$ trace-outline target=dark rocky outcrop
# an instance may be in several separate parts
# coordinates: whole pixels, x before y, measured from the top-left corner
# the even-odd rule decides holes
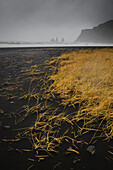
[[[109,44],[113,43],[113,20],[111,20],[107,22],[99,25],[95,27],[92,29],[86,29],[82,30],[80,35],[79,36],[76,40],[75,42],[78,43],[104,43],[102,44],[106,43]]]

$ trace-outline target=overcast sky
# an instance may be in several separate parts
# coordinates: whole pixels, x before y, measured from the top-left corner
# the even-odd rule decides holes
[[[113,19],[113,0],[0,0],[0,41],[5,41],[9,40],[12,41],[16,40],[17,41],[40,41],[49,40],[54,37],[58,37],[60,40],[63,36],[66,41],[74,41],[80,33],[81,29],[87,28],[91,28],[99,24],[107,21]]]

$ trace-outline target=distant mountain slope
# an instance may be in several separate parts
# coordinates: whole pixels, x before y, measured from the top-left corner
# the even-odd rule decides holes
[[[82,30],[80,35],[79,36],[76,40],[75,42],[80,43],[113,43],[113,20],[106,22],[97,26],[92,29],[86,29]]]

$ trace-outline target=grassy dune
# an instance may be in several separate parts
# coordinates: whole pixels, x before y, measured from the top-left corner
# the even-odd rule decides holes
[[[54,95],[59,94],[62,100],[62,105],[67,106],[65,105],[70,105],[76,108],[76,105],[79,104],[79,109],[77,115],[74,115],[71,121],[76,121],[83,120],[84,122],[83,129],[90,129],[94,128],[102,130],[104,136],[108,138],[112,138],[113,134],[113,49],[97,49],[93,50],[89,49],[90,50],[85,50],[81,50],[77,52],[76,51],[66,54],[64,54],[59,57],[53,58],[49,63],[52,69],[52,73],[49,78],[52,82],[51,86],[49,87],[48,92]]]
[[[37,112],[37,120],[35,121],[35,125],[31,129],[31,136],[34,148],[38,151],[43,150],[50,154],[49,152],[57,152],[57,148],[60,144],[64,142],[68,142],[70,147],[65,149],[70,152],[74,152],[79,155],[79,148],[78,144],[80,144],[84,141],[84,144],[87,145],[94,142],[98,137],[103,138],[108,140],[112,138],[113,134],[113,49],[97,49],[93,50],[89,49],[81,50],[63,54],[59,57],[54,57],[50,60],[46,61],[47,67],[49,67],[48,71],[45,75],[40,92],[37,99],[37,105],[31,108],[32,112]],[[88,131],[93,133],[88,141],[82,140],[80,140],[80,136],[88,135]],[[66,108],[70,108],[68,107],[72,108],[67,112]]]
[[[14,129],[19,127],[18,131],[14,139],[10,138],[2,138],[2,142],[15,142],[23,140],[27,138],[31,144],[34,157],[31,161],[38,162],[46,159],[46,157],[57,155],[62,156],[62,159],[73,153],[77,160],[81,157],[82,147],[86,149],[89,144],[94,144],[99,139],[106,139],[108,142],[113,136],[113,48],[103,48],[93,49],[84,49],[72,51],[68,50],[67,54],[65,49],[60,51],[61,56],[51,58],[52,55],[59,56],[59,48],[56,55],[53,49],[50,49],[46,52],[40,50],[31,55],[15,57],[14,64],[11,59],[3,58],[3,63],[5,66],[6,77],[4,77],[0,91],[0,97],[4,99],[5,104],[0,109],[1,117],[6,115],[5,120],[7,117],[6,124],[9,122],[9,117],[12,121],[14,117]],[[110,160],[113,160],[111,156],[113,147],[111,145],[110,152],[108,147],[105,148],[108,150]],[[11,108],[13,112],[10,113],[5,109],[9,102],[9,111]],[[31,151],[27,148],[19,151]],[[11,72],[11,76],[7,77],[7,73]],[[96,152],[94,150],[90,152],[92,155]],[[15,69],[15,63],[19,69]],[[43,60],[44,55],[47,57]],[[60,164],[57,163],[55,167]],[[37,58],[37,52],[39,56]],[[55,154],[51,153],[55,152]]]

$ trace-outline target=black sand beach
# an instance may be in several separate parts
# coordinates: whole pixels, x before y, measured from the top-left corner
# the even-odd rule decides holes
[[[107,141],[99,139],[96,143],[92,144],[95,148],[95,152],[92,156],[88,150],[88,146],[85,145],[85,143],[78,144],[80,154],[72,153],[67,154],[66,148],[70,146],[68,142],[61,143],[60,147],[58,149],[59,153],[52,153],[51,156],[45,158],[40,160],[35,157],[35,151],[30,141],[27,136],[21,137],[20,141],[18,137],[20,133],[24,131],[26,127],[31,127],[34,125],[36,118],[37,114],[29,114],[23,118],[23,115],[25,115],[28,103],[28,97],[25,95],[35,88],[37,88],[37,93],[40,92],[40,88],[42,84],[40,78],[41,80],[47,71],[48,73],[48,69],[45,65],[45,61],[53,57],[59,56],[64,53],[67,53],[71,51],[78,50],[86,47],[76,47],[78,48],[70,47],[62,48],[1,48],[0,51],[0,169],[3,170],[7,169],[16,170],[14,169],[23,170],[28,169],[47,170],[45,169],[52,170],[52,169],[59,170],[102,170],[106,169],[111,170],[113,167],[113,160],[109,158],[109,146],[113,147],[113,140]],[[88,142],[93,133],[94,132],[87,134],[82,138],[80,135],[80,139],[83,140],[83,138]],[[65,131],[68,126],[71,127],[67,124],[63,124],[62,131]],[[29,104],[33,106],[36,101],[32,99]],[[72,108],[67,108],[68,113]],[[34,77],[33,84],[30,83]],[[88,47],[94,49],[98,47]],[[54,100],[53,105],[56,104]],[[46,153],[41,152],[42,155]],[[21,96],[25,96],[22,99]]]

